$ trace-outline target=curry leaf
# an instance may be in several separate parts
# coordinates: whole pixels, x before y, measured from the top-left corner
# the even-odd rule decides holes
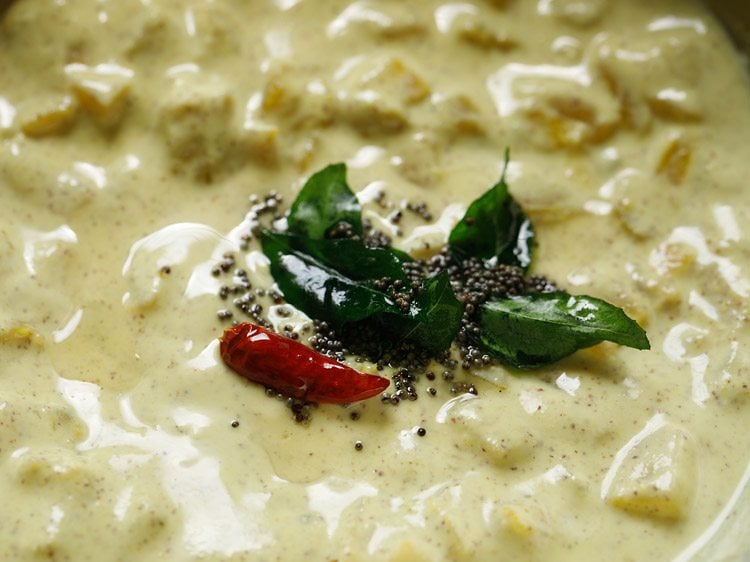
[[[292,205],[287,219],[290,232],[314,239],[322,239],[334,227],[341,222],[350,223],[354,234],[361,236],[362,232],[361,207],[355,195],[346,182],[346,165],[342,163],[330,165],[310,177],[305,184]]]
[[[644,330],[621,309],[600,299],[584,295],[573,296],[560,291],[548,293],[533,293],[521,296],[487,302],[480,309],[481,342],[499,361],[521,368],[533,368],[557,361],[579,349],[591,346],[605,340],[639,349],[649,349],[650,345]]]
[[[531,222],[520,206],[510,194],[505,179],[508,163],[509,153],[506,149],[505,158],[505,166],[500,180],[480,197],[472,202],[464,216],[453,229],[449,237],[449,243],[452,251],[458,258],[478,257],[486,260],[495,259],[500,263],[520,266],[526,271],[531,263],[533,242],[535,234]]]
[[[407,310],[403,310],[385,293],[373,287],[371,280],[382,277],[389,270],[393,279],[405,279],[400,253],[381,248],[368,248],[353,240],[313,240],[265,229],[261,234],[262,250],[269,259],[271,273],[288,302],[312,317],[328,321],[337,328],[363,321],[374,321],[393,338],[411,340],[429,351],[437,353],[449,347],[459,328],[463,307],[453,293],[447,273],[424,280],[416,296]]]
[[[264,254],[269,258],[272,276],[283,293],[286,301],[303,311],[309,316],[327,321],[338,327],[351,322],[355,322],[383,313],[400,314],[400,309],[386,294],[371,287],[365,282],[355,280],[324,264],[308,254],[293,247],[289,236],[265,229],[261,234],[261,242]]]
[[[405,280],[406,276],[402,264],[413,261],[409,254],[390,248],[376,247],[372,248],[364,245],[361,241],[352,239],[312,239],[290,234],[275,233],[280,237],[285,238],[290,246],[299,251],[305,253],[326,265],[335,269],[340,273],[356,280],[377,279],[384,277]]]
[[[430,352],[438,352],[448,348],[458,332],[463,312],[463,306],[458,300],[452,290],[447,272],[425,280],[418,296],[412,304],[411,310],[414,326],[404,335]]]

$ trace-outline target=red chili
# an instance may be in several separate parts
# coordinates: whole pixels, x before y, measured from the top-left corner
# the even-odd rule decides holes
[[[327,357],[298,342],[250,323],[241,323],[225,330],[220,340],[220,351],[223,361],[236,372],[252,381],[260,383],[285,395],[313,402],[345,404],[370,398],[385,390],[389,385],[389,380],[380,376],[365,374]]]

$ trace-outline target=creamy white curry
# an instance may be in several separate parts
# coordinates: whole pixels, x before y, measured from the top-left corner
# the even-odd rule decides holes
[[[98,560],[688,560],[710,546],[711,557],[748,548],[742,489],[750,477],[750,372],[748,368],[750,260],[747,246],[750,96],[746,74],[727,37],[702,5],[685,0],[478,0],[471,2],[326,1],[16,0],[0,17],[0,560]],[[536,225],[539,243],[534,269],[574,293],[592,294],[621,306],[649,331],[651,352],[601,344],[539,371],[516,373],[496,367],[464,375],[479,393],[453,395],[438,378],[435,397],[422,390],[419,400],[394,407],[375,399],[349,407],[319,406],[308,425],[293,422],[285,405],[220,364],[216,339],[228,322],[217,318],[219,283],[210,272],[228,251],[236,253],[256,286],[272,286],[262,253],[238,251],[249,226],[250,195],[277,190],[289,201],[310,174],[331,162],[345,161],[368,218],[416,256],[438,249],[468,203],[498,179],[506,146],[511,147],[510,188]],[[434,217],[428,226],[409,217],[396,227],[386,217],[409,201],[426,201]]]

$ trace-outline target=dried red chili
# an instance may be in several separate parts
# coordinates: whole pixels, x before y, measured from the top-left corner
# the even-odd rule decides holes
[[[350,403],[372,397],[384,391],[389,386],[389,380],[380,376],[365,374],[327,357],[298,342],[267,330],[251,323],[241,323],[225,330],[220,340],[220,354],[225,363],[236,372],[252,381],[260,383],[285,395],[313,402],[330,403]]]

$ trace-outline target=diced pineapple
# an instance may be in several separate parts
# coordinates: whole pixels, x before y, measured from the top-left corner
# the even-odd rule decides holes
[[[277,126],[258,122],[252,122],[243,129],[241,136],[247,149],[248,154],[252,157],[254,161],[267,165],[275,163],[278,157],[278,138],[279,130]]]
[[[114,63],[106,63],[93,66],[89,66],[79,63],[73,63],[65,66],[65,72],[71,83],[72,90],[82,105],[95,119],[99,124],[105,127],[110,127],[119,123],[127,107],[131,84],[134,74],[132,70]]]
[[[500,410],[481,400],[468,395],[453,402],[450,408],[445,409],[446,420],[451,422],[450,426],[460,432],[460,439],[463,447],[472,451],[495,466],[505,469],[513,469],[527,462],[532,458],[535,448],[541,441],[539,436],[531,429],[523,418],[513,421]]]
[[[71,407],[56,400],[44,400],[39,395],[31,396],[15,394],[11,391],[3,394],[0,410],[0,454],[10,452],[25,436],[26,444],[46,442],[59,446],[78,442],[85,437],[86,428]],[[30,479],[41,474],[48,477],[51,467],[36,460],[25,466],[18,466],[19,470],[25,470],[17,477]]]
[[[595,40],[592,59],[596,69],[612,90],[619,98],[624,122],[635,129],[646,131],[655,117],[675,122],[692,122],[700,119],[702,115],[702,103],[691,85],[700,81],[703,69],[698,55],[698,37],[691,29],[681,29],[668,32],[652,32],[644,35],[626,34],[606,34]]]
[[[531,142],[544,148],[576,148],[589,144],[601,143],[612,135],[621,123],[620,103],[607,88],[599,81],[588,84],[582,82],[579,75],[588,72],[585,68],[574,68],[575,72],[551,70],[544,66],[509,64],[488,78],[488,87],[501,117],[510,117],[518,121],[517,130],[527,136]]]
[[[694,247],[678,242],[668,242],[659,246],[652,255],[652,258],[660,275],[669,274],[673,276],[678,275],[684,275],[692,266],[695,262],[697,257],[697,253]]]
[[[662,153],[656,168],[656,172],[660,174],[664,174],[673,185],[678,185],[682,183],[688,171],[692,158],[692,147],[683,139],[678,137],[671,140]]]
[[[330,125],[333,118],[333,97],[327,86],[319,80],[308,81],[304,73],[290,66],[283,66],[273,71],[261,94],[257,115],[250,115],[254,119],[263,119],[272,118],[276,120],[284,120],[288,128],[292,130],[298,130],[303,128],[318,129]]]
[[[78,105],[71,96],[65,96],[44,101],[34,100],[30,115],[23,115],[23,110],[19,117],[21,132],[30,137],[41,137],[61,134],[67,132],[73,124],[77,115]]]
[[[406,128],[408,121],[403,109],[400,105],[394,104],[373,90],[365,90],[351,95],[343,94],[337,97],[339,117],[346,121],[364,136],[371,136],[379,134],[392,134],[400,132]]]
[[[312,163],[315,156],[320,149],[320,138],[316,135],[311,135],[311,136],[293,145],[291,149],[291,156],[297,168],[301,172],[306,171]]]
[[[397,133],[405,129],[408,124],[406,107],[419,103],[429,97],[431,90],[428,84],[404,62],[400,58],[363,56],[354,59],[337,73],[335,83],[336,88],[335,107],[337,117],[350,125],[366,136]]]
[[[666,120],[683,123],[699,121],[702,119],[702,110],[695,91],[686,89],[666,88],[648,97],[648,102],[652,111],[656,116]]]
[[[360,84],[368,89],[376,89],[381,95],[394,98],[408,105],[419,103],[429,96],[431,92],[429,85],[414,71],[407,67],[400,58],[388,58],[379,62],[368,72],[362,78]]]
[[[614,201],[613,214],[620,222],[625,231],[639,239],[647,239],[657,234],[660,225],[659,214],[646,212],[650,208],[661,203],[663,199],[659,191],[664,183],[639,171],[629,169],[626,173],[619,173],[609,184],[611,188],[611,196]]]
[[[499,30],[494,26],[490,25],[478,16],[474,18],[474,14],[466,14],[465,17],[457,18],[454,22],[454,31],[457,37],[466,42],[477,47],[502,51],[508,51],[518,46],[518,41],[510,35],[509,31],[501,29]]]
[[[434,95],[432,102],[437,115],[435,122],[440,130],[446,132],[452,138],[459,134],[472,135],[480,135],[485,133],[483,123],[484,119],[474,101],[465,95]]]
[[[745,349],[736,339],[726,343],[724,349],[716,350],[712,355],[706,377],[707,382],[714,396],[723,403],[741,404],[744,408],[746,402],[750,399],[750,357]]]
[[[388,39],[396,39],[423,34],[426,30],[425,25],[416,19],[413,12],[408,5],[404,3],[373,0],[365,0],[352,3],[330,23],[327,30],[330,35],[335,36],[344,34],[348,32],[355,33],[367,32]]]
[[[399,152],[399,156],[395,160],[396,167],[402,176],[413,183],[425,187],[434,185],[440,177],[440,170],[438,166],[442,144],[434,134],[419,132],[412,137],[414,142],[407,143]]]
[[[424,551],[422,547],[417,548],[411,540],[405,539],[399,546],[392,556],[388,560],[391,562],[429,562],[434,559],[434,558]]]
[[[29,326],[23,325],[19,325],[6,329],[0,329],[0,345],[7,345],[21,347],[27,347],[33,344],[38,347],[42,346],[44,342],[42,336],[35,330]]]
[[[261,107],[262,111],[266,113],[274,113],[283,115],[287,115],[296,110],[300,102],[300,93],[294,91],[283,83],[279,76],[273,76],[266,85],[263,91]]]
[[[599,20],[608,6],[610,0],[545,0],[539,4],[541,13],[554,16],[568,23],[581,26],[588,26]]]
[[[502,507],[501,512],[502,515],[501,522],[503,529],[519,537],[528,537],[534,533],[533,519],[528,512],[528,509],[523,506],[517,506],[507,505]]]
[[[602,496],[612,506],[637,516],[663,520],[677,520],[686,516],[690,508],[696,484],[696,458],[692,438],[680,428],[666,421],[662,414],[657,414],[645,427],[619,451],[602,487]]]
[[[509,30],[513,28],[511,22],[503,15],[475,4],[465,3],[461,4],[449,4],[438,7],[435,13],[435,17],[438,30],[458,40],[478,48],[490,50],[508,51],[516,47],[519,43],[511,34]]]
[[[237,130],[233,127],[234,99],[223,82],[217,79],[202,77],[200,82],[196,79],[186,79],[176,81],[171,91],[166,92],[160,114],[161,128],[165,138],[167,147],[173,159],[173,168],[176,173],[187,171],[198,180],[209,183],[235,164],[237,148]]]

